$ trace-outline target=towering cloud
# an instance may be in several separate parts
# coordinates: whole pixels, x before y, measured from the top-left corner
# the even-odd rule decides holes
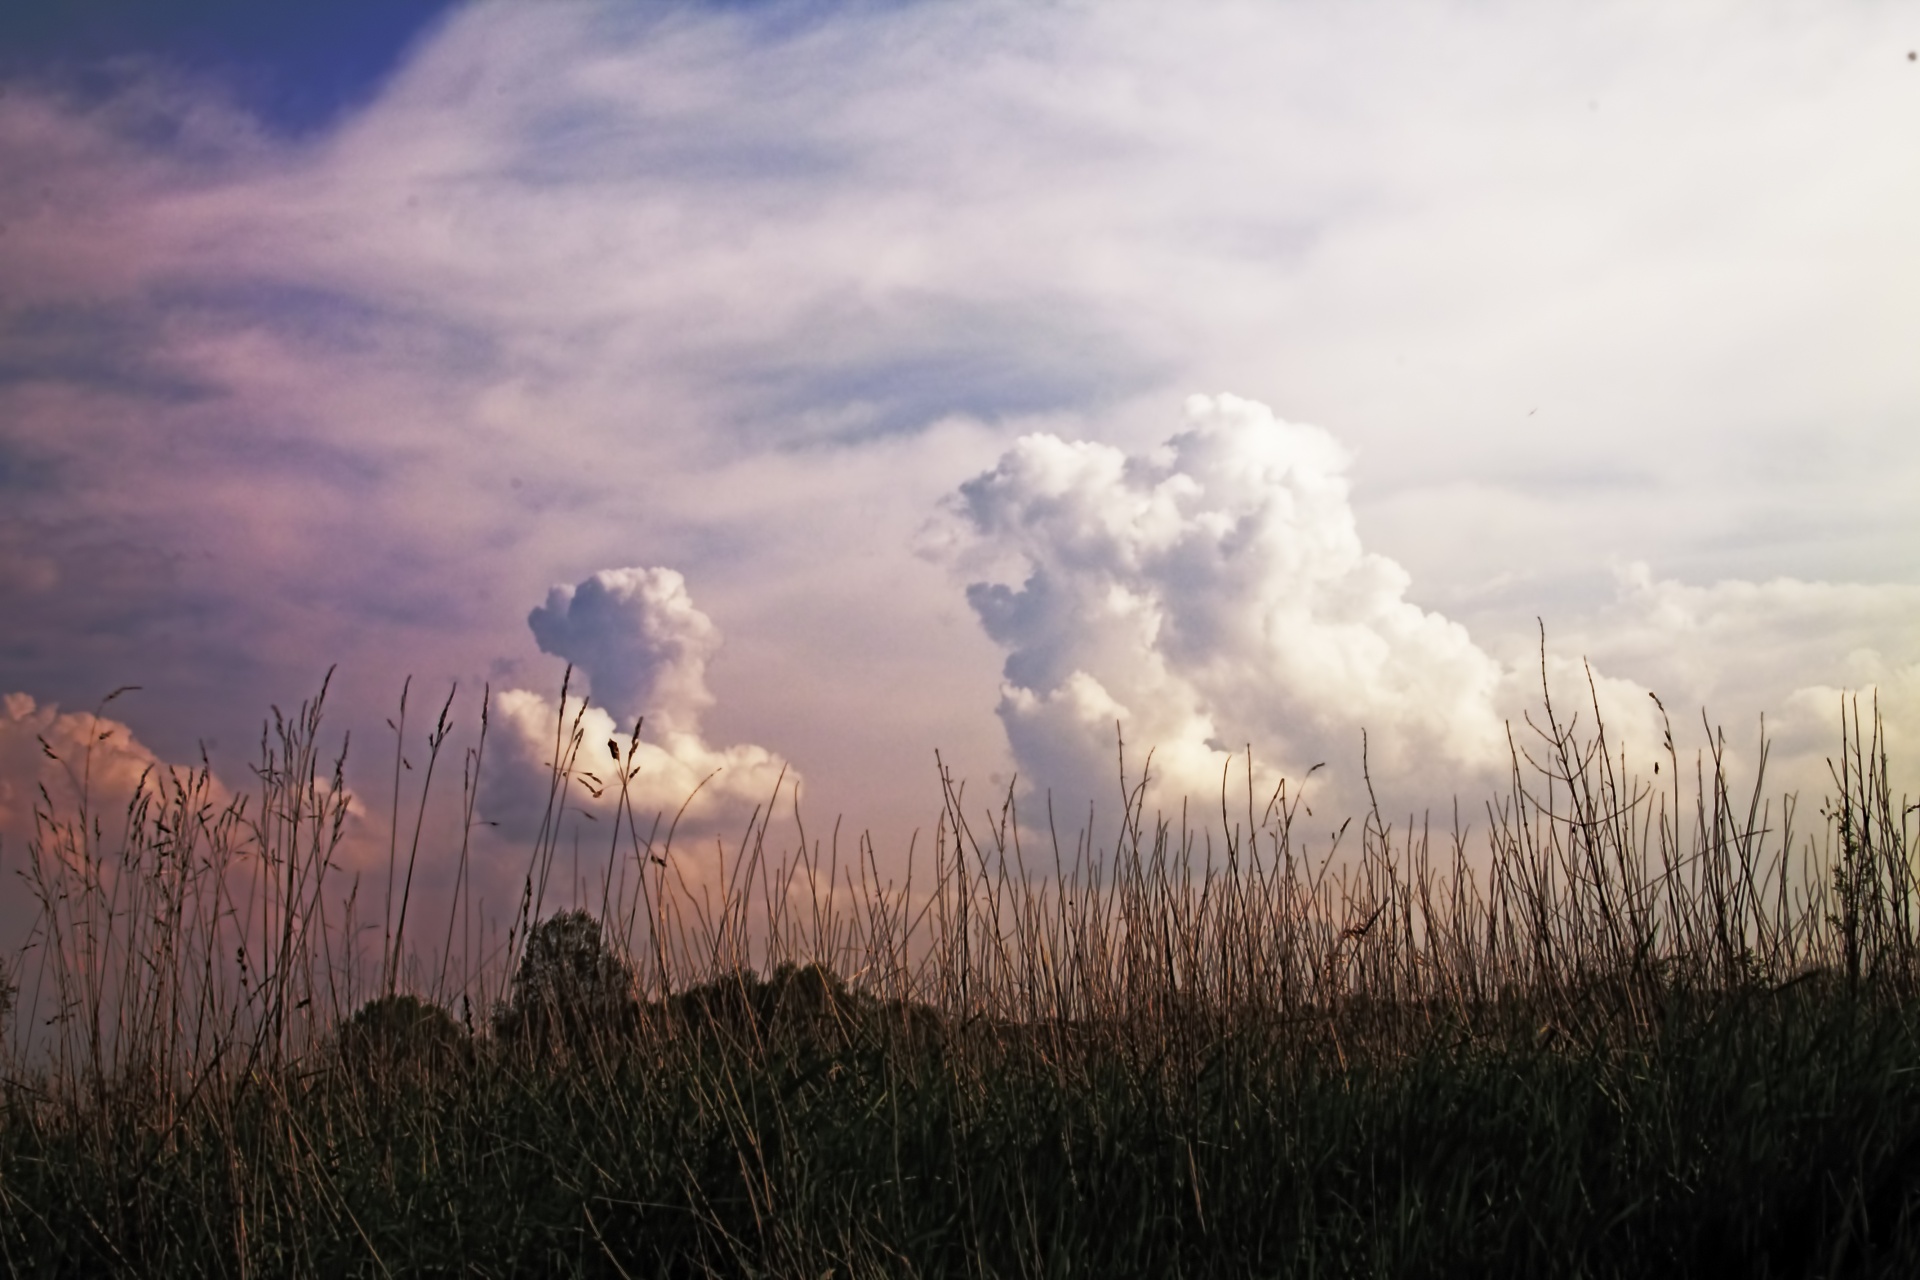
[[[1227,756],[1251,743],[1296,777],[1317,761],[1358,762],[1364,725],[1377,763],[1399,771],[1419,761],[1467,779],[1496,763],[1504,741],[1496,704],[1503,678],[1501,664],[1477,647],[1462,627],[1407,600],[1408,574],[1361,544],[1348,498],[1348,455],[1325,430],[1278,419],[1261,404],[1224,395],[1189,399],[1187,427],[1150,454],[1128,456],[1117,448],[1042,434],[1024,437],[989,471],[960,487],[960,509],[981,543],[1025,566],[1021,583],[974,582],[967,596],[988,634],[1008,651],[999,712],[1020,765],[1034,781],[1084,794],[1108,794],[1100,779],[1113,777],[1115,729],[1156,753],[1156,766],[1169,789],[1202,793],[1218,787]]]
[[[1523,716],[1541,711],[1542,657],[1531,638],[1488,653],[1458,623],[1408,600],[1409,576],[1395,561],[1364,549],[1349,500],[1347,451],[1324,429],[1277,419],[1264,405],[1226,395],[1189,399],[1186,428],[1147,453],[1039,433],[1019,439],[993,469],[961,485],[954,504],[971,539],[968,562],[998,564],[1006,581],[973,581],[966,594],[985,631],[1007,653],[998,712],[1019,767],[1033,787],[1081,803],[1115,796],[1115,731],[1126,739],[1133,764],[1152,749],[1158,805],[1216,795],[1230,756],[1247,745],[1271,764],[1264,786],[1327,762],[1338,812],[1366,803],[1358,778],[1364,729],[1372,775],[1392,802],[1430,805],[1456,795],[1476,806],[1509,762],[1509,726],[1523,751],[1538,742]],[[1920,596],[1914,587],[1786,580],[1686,586],[1631,563],[1618,569],[1615,599],[1589,616],[1560,620],[1543,672],[1559,720],[1591,732],[1596,707],[1611,743],[1645,771],[1663,754],[1669,707],[1676,749],[1686,756],[1705,743],[1701,712],[1730,735],[1723,756],[1743,780],[1756,776],[1758,715],[1766,714],[1769,790],[1822,794],[1843,697],[1880,705],[1895,754],[1909,749],[1920,688],[1914,624]]]
[[[680,573],[664,568],[604,570],[574,586],[555,586],[544,605],[532,611],[527,620],[542,651],[563,658],[589,677],[593,696],[603,708],[627,723],[646,715],[661,732],[697,733],[699,714],[714,701],[705,684],[705,666],[722,641],[712,620],[693,606]]]
[[[511,829],[538,818],[551,766],[558,760],[580,784],[574,795],[589,811],[611,809],[619,799],[624,773],[628,798],[637,811],[685,812],[697,826],[738,806],[768,802],[782,776],[795,787],[800,777],[776,754],[752,743],[715,748],[702,737],[700,717],[714,700],[706,682],[706,665],[721,643],[720,630],[692,601],[680,572],[659,567],[604,570],[572,586],[556,586],[527,619],[541,650],[568,661],[585,680],[589,697],[569,696],[564,706],[528,690],[507,690],[497,701],[510,731],[506,763],[493,774],[493,799]],[[577,725],[583,747],[569,766],[567,748]]]

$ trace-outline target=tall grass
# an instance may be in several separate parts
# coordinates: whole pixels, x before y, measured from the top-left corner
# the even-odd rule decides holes
[[[408,919],[432,769],[450,733],[447,707],[432,727],[417,805],[402,804],[406,703],[401,708],[378,977],[358,953],[363,904],[329,897],[348,806],[341,751],[322,751],[322,696],[267,727],[251,796],[221,797],[209,768],[146,779],[124,815],[93,813],[79,760],[72,797],[44,800],[29,863],[41,921],[8,973],[16,986],[0,1116],[0,1261],[19,1274],[516,1274],[821,1276],[1914,1274],[1920,1255],[1920,1049],[1914,807],[1894,795],[1877,712],[1845,707],[1829,799],[1803,829],[1792,797],[1768,801],[1763,771],[1736,793],[1721,738],[1684,763],[1670,733],[1655,783],[1635,773],[1594,712],[1584,732],[1547,699],[1514,735],[1508,786],[1471,827],[1386,822],[1378,803],[1320,848],[1299,836],[1300,782],[1258,795],[1250,760],[1205,826],[1146,812],[1147,770],[1118,769],[1124,816],[1114,847],[1033,839],[1009,795],[978,809],[944,767],[931,847],[892,880],[868,841],[770,840],[776,794],[700,879],[675,833],[619,804],[595,896],[550,911],[569,797],[632,783],[627,761],[606,778],[585,768],[579,716],[556,723],[550,796],[504,947],[485,957],[463,912],[483,732],[464,769],[454,916],[439,930]]]

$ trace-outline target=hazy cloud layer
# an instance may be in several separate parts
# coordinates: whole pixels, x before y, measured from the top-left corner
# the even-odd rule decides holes
[[[559,695],[550,647],[597,665],[595,703],[655,698],[699,719],[698,743],[772,743],[806,773],[813,803],[899,845],[935,811],[932,750],[984,783],[1035,754],[1096,767],[1079,734],[1120,708],[1197,776],[1243,739],[1292,768],[1324,753],[1351,769],[1362,720],[1384,754],[1461,777],[1504,710],[1488,671],[1519,697],[1543,617],[1556,654],[1589,653],[1623,699],[1650,688],[1736,719],[1825,700],[1822,689],[1910,687],[1920,620],[1920,373],[1920,167],[1920,86],[1909,19],[1894,7],[1270,5],[528,6],[480,3],[453,11],[362,105],[293,138],[264,125],[223,89],[161,65],[131,66],[107,90],[16,73],[0,107],[0,477],[0,689],[76,707],[127,681],[149,690],[124,714],[160,756],[187,760],[201,738],[235,777],[267,706],[306,697],[335,662],[334,723],[377,731],[405,677]],[[730,642],[698,671],[714,702],[698,707],[646,672],[692,670],[641,635],[597,631],[571,601],[544,642],[521,625],[552,584],[629,564],[673,565]],[[1223,454],[1239,429],[1215,426],[1156,456],[1185,395],[1227,389],[1335,437],[1275,427],[1271,505]],[[1005,493],[983,490],[978,535],[1013,556],[1040,555],[1047,587],[915,554],[929,511],[1006,457]],[[654,742],[693,776],[708,759]]]
[[[1911,761],[1920,750],[1920,586],[1817,582],[1780,578],[1764,582],[1728,580],[1701,587],[1655,577],[1646,564],[1620,566],[1614,603],[1559,639],[1562,647],[1591,654],[1597,664],[1634,673],[1690,724],[1697,725],[1702,711],[1725,728],[1738,756],[1751,763],[1763,720],[1773,748],[1768,771],[1782,782],[1818,795],[1826,780],[1826,759],[1838,756],[1842,700],[1869,718],[1877,700],[1893,759]]]

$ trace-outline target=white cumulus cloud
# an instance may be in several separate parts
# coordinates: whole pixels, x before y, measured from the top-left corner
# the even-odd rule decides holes
[[[567,694],[564,703],[524,688],[506,690],[495,700],[508,732],[505,762],[492,773],[492,798],[511,828],[537,820],[554,764],[572,775],[571,796],[588,811],[610,812],[620,800],[622,788],[637,814],[681,812],[696,827],[738,808],[770,802],[784,774],[787,786],[798,787],[799,775],[778,754],[755,744],[715,746],[704,738],[700,716],[715,701],[706,683],[706,666],[722,642],[720,630],[692,601],[681,574],[667,567],[602,570],[577,584],[556,586],[527,619],[541,650],[568,661],[587,684],[589,695]],[[570,746],[577,731],[581,744],[576,754]]]
[[[532,611],[527,620],[542,651],[563,658],[589,677],[592,693],[604,709],[630,722],[645,715],[663,732],[697,733],[699,714],[714,701],[705,682],[706,665],[722,641],[716,625],[693,605],[681,573],[665,568],[631,568],[601,571],[574,586],[555,586],[544,605]]]
[[[8,889],[0,895],[0,938],[21,939],[36,908],[27,881],[17,877],[27,872],[37,840],[46,859],[70,858],[81,840],[106,863],[101,874],[118,874],[118,854],[126,847],[133,804],[141,793],[164,801],[186,769],[162,759],[123,723],[96,712],[68,712],[19,691],[0,696],[0,874],[4,874]],[[218,777],[208,778],[208,798],[217,809],[232,796]]]
[[[1199,795],[1217,787],[1228,756],[1250,744],[1295,778],[1317,762],[1358,762],[1364,725],[1374,762],[1397,773],[1419,762],[1467,779],[1497,765],[1504,741],[1498,708],[1504,672],[1462,627],[1407,600],[1408,576],[1394,561],[1364,549],[1349,504],[1346,450],[1319,427],[1285,421],[1254,401],[1224,395],[1189,399],[1187,427],[1151,453],[1131,455],[1111,446],[1038,434],[1021,438],[990,471],[962,485],[958,505],[977,540],[1026,567],[1020,583],[974,582],[967,595],[988,634],[1008,652],[999,711],[1020,766],[1036,784],[1107,795],[1096,779],[1114,777],[1114,731],[1155,752],[1156,769],[1170,789]]]
[[[61,711],[56,705],[42,704],[26,693],[13,692],[0,699],[0,839],[10,852],[23,848],[35,833],[35,811],[47,811],[57,818],[71,819],[84,794],[90,812],[102,815],[107,824],[124,812],[140,781],[156,772],[164,776],[168,767],[123,724],[102,715]]]
[[[1126,741],[1135,776],[1145,750],[1154,751],[1155,805],[1215,797],[1232,754],[1248,746],[1268,763],[1262,787],[1327,762],[1336,812],[1352,812],[1367,800],[1358,783],[1363,744],[1383,804],[1429,807],[1459,796],[1475,812],[1511,763],[1510,743],[1538,755],[1547,695],[1557,722],[1591,735],[1596,708],[1611,744],[1644,774],[1664,755],[1664,704],[1682,757],[1706,744],[1703,717],[1727,731],[1725,757],[1741,786],[1753,780],[1761,712],[1771,744],[1767,788],[1821,795],[1845,696],[1881,708],[1895,759],[1910,753],[1920,697],[1920,590],[1897,584],[1725,580],[1706,587],[1658,577],[1640,562],[1619,568],[1614,599],[1589,615],[1550,625],[1547,646],[1506,633],[1484,646],[1462,624],[1409,599],[1410,574],[1362,543],[1348,489],[1349,453],[1323,428],[1283,420],[1251,399],[1192,396],[1185,428],[1149,452],[1037,433],[1018,440],[993,469],[963,484],[953,502],[965,533],[955,563],[999,568],[966,588],[977,619],[1006,656],[998,713],[1019,767],[1033,789],[1081,803],[1116,796],[1116,730]]]

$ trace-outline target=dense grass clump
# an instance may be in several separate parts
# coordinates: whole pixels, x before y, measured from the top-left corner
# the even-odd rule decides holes
[[[540,912],[559,827],[542,831],[506,955],[449,982],[451,934],[425,961],[443,980],[403,990],[404,888],[372,993],[357,991],[346,919],[330,920],[322,886],[339,832],[340,775],[317,767],[318,703],[279,728],[263,757],[258,807],[208,804],[205,773],[143,790],[119,847],[49,811],[33,855],[43,914],[30,962],[43,995],[21,1001],[0,1109],[0,1262],[17,1274],[789,1276],[1920,1275],[1920,1026],[1911,809],[1893,799],[1879,735],[1848,719],[1821,831],[1795,838],[1789,809],[1735,803],[1715,756],[1691,798],[1635,784],[1600,732],[1581,742],[1548,709],[1481,846],[1460,838],[1437,860],[1423,835],[1366,816],[1356,848],[1306,856],[1286,793],[1201,837],[1145,817],[1136,779],[1119,847],[1029,875],[1010,805],[978,825],[948,780],[929,884],[895,889],[865,848],[857,878],[812,847],[770,857],[764,815],[735,853],[718,903],[693,895],[667,851],[623,827],[631,891],[605,890],[600,911]],[[573,783],[563,752],[555,795]]]

